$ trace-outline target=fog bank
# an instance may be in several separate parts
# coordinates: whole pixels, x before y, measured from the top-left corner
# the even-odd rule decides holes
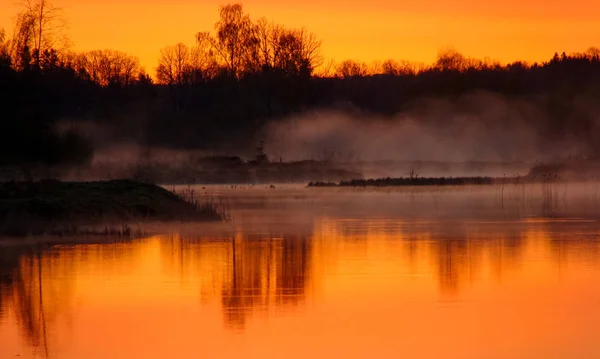
[[[577,138],[566,131],[550,138],[545,113],[530,102],[488,93],[474,93],[454,100],[442,99],[426,99],[413,103],[404,111],[393,116],[372,115],[352,109],[314,111],[290,117],[278,122],[272,122],[265,128],[266,148],[270,157],[286,161],[306,159],[344,161],[375,161],[379,160],[456,162],[473,161],[505,162],[510,161],[545,161],[569,155],[591,155],[590,139]],[[595,124],[592,133],[592,141],[600,126]],[[583,109],[574,108],[575,112]]]

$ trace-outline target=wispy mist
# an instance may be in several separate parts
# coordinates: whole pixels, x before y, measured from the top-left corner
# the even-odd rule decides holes
[[[540,161],[572,154],[589,154],[591,150],[588,142],[583,139],[572,140],[567,131],[550,139],[547,135],[545,114],[538,107],[527,101],[489,93],[474,93],[454,99],[424,99],[414,102],[403,111],[393,116],[380,116],[353,111],[327,110],[315,111],[290,117],[283,121],[269,123],[265,132],[268,154],[274,158],[289,160],[309,159],[342,161],[361,160],[438,161],[460,162],[465,161]]]

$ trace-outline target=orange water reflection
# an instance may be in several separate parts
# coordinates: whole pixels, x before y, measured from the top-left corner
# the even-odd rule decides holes
[[[320,218],[306,236],[292,233],[239,233],[235,236],[155,237],[123,243],[66,245],[24,250],[3,250],[0,292],[0,357],[110,358],[223,357],[277,358],[336,357],[353,358],[392,357],[533,358],[600,357],[597,335],[600,329],[600,227],[596,222],[539,220],[508,223],[434,223],[380,219],[371,220]]]

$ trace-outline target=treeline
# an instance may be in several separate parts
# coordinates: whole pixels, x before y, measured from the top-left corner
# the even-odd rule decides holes
[[[176,44],[161,48],[156,71],[152,77],[144,70],[135,56],[115,50],[98,50],[81,53],[69,51],[70,43],[64,31],[61,11],[46,0],[29,0],[18,15],[12,35],[0,32],[0,95],[3,110],[0,128],[0,164],[82,162],[89,158],[94,143],[77,131],[82,120],[117,129],[113,132],[146,145],[206,149],[234,152],[254,148],[265,124],[295,113],[350,104],[361,111],[389,116],[419,107],[423,99],[445,99],[456,102],[464,95],[479,91],[491,92],[531,104],[540,113],[530,120],[550,141],[576,137],[588,145],[593,153],[600,153],[600,131],[596,121],[600,91],[600,50],[593,48],[578,54],[557,54],[547,62],[530,64],[522,62],[508,64],[470,59],[451,49],[441,51],[432,66],[392,60],[370,65],[350,60],[335,63],[326,61],[321,53],[321,40],[306,29],[290,29],[262,18],[255,20],[245,13],[241,4],[222,5],[213,32],[198,32],[192,45]],[[470,111],[467,105],[458,111]]]

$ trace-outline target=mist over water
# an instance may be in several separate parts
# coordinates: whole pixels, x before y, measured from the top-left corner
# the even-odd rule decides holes
[[[366,190],[308,189],[301,186],[240,188],[212,187],[205,189],[230,205],[233,221],[213,226],[202,224],[161,229],[164,234],[130,241],[62,242],[31,247],[0,246],[0,358],[163,358],[167,357],[254,358],[394,358],[399,357],[440,358],[598,358],[597,332],[600,328],[600,288],[595,280],[600,275],[599,208],[597,183],[578,186],[548,185],[491,186],[486,188]]]
[[[261,132],[249,143],[257,145],[264,139],[266,151],[272,161],[329,160],[337,162],[356,161],[379,161],[383,160],[459,162],[470,161],[495,162],[523,161],[527,162],[548,161],[572,155],[593,156],[597,154],[596,143],[600,138],[600,122],[594,114],[597,110],[584,94],[570,102],[571,116],[582,116],[594,118],[586,133],[577,133],[567,126],[561,131],[552,128],[549,109],[527,98],[511,97],[495,93],[478,91],[455,97],[423,97],[404,106],[404,110],[393,115],[369,113],[360,106],[347,102],[319,110],[311,110],[268,121]],[[146,139],[149,123],[141,116],[125,130],[116,124],[103,124],[91,121],[62,122],[58,124],[59,130],[74,128],[93,143],[95,150],[92,163],[111,163],[128,164],[147,161],[170,162],[188,161],[189,156],[234,155],[250,161],[255,155],[255,148],[251,145],[237,147],[233,145],[226,149],[205,149],[200,142],[197,149],[154,144]]]
[[[355,110],[329,110],[313,111],[289,117],[279,122],[271,122],[265,130],[267,149],[272,157],[287,160],[300,160],[304,159],[346,161],[358,160],[363,161],[391,160],[406,161],[437,161],[448,162],[481,161],[499,162],[510,161],[544,161],[568,155],[589,155],[591,150],[589,141],[595,139],[593,130],[589,139],[574,137],[562,132],[559,137],[550,138],[547,133],[545,113],[531,102],[490,93],[472,93],[455,99],[422,99],[407,106],[406,110],[392,116],[375,115]]]
[[[153,143],[145,135],[152,130],[142,114],[124,129],[115,123],[101,124],[93,121],[67,122],[58,124],[62,131],[73,127],[90,140],[94,147],[94,153],[88,167],[93,168],[94,178],[130,177],[135,175],[140,166],[152,167],[155,172],[168,172],[174,170],[204,170],[197,160],[206,156],[237,156],[246,161],[253,160],[257,154],[256,147],[264,140],[266,154],[272,162],[302,161],[306,160],[329,161],[348,170],[361,173],[367,178],[405,176],[413,168],[422,176],[467,176],[474,175],[497,176],[526,175],[534,164],[563,161],[570,156],[595,157],[600,153],[600,124],[597,107],[583,91],[579,96],[563,97],[556,106],[565,112],[565,119],[558,121],[551,105],[554,101],[541,95],[531,96],[510,96],[489,92],[477,91],[454,97],[421,97],[406,104],[401,112],[391,115],[369,113],[361,103],[345,102],[318,110],[312,110],[269,120],[257,134],[252,136],[244,143],[232,143],[223,148],[203,147],[200,140],[197,147],[182,147]],[[76,178],[87,178],[78,168]],[[432,163],[419,165],[419,161]],[[586,120],[571,121],[578,118]]]

